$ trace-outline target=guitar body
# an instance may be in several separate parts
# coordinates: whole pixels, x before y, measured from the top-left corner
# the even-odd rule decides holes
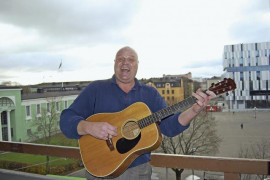
[[[133,104],[122,111],[114,113],[101,113],[90,116],[86,121],[97,122],[107,122],[112,125],[117,127],[118,131],[118,136],[112,138],[112,142],[114,149],[112,150],[109,146],[105,140],[100,140],[93,137],[94,136],[86,135],[82,136],[79,140],[80,151],[83,162],[86,169],[89,173],[97,177],[114,177],[118,176],[124,172],[129,166],[139,155],[149,152],[158,148],[161,143],[162,139],[158,126],[154,123],[148,126],[141,129],[138,126],[137,121],[150,115],[151,115],[151,111],[149,109],[146,104],[139,102]]]

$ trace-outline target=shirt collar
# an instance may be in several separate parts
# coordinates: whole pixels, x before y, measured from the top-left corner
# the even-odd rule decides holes
[[[142,85],[136,77],[135,80],[135,87],[134,85],[133,89],[136,90],[136,88],[142,86]],[[116,79],[114,74],[111,79],[111,83],[116,84],[117,84]]]

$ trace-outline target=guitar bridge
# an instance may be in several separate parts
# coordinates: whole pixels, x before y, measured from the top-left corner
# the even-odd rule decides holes
[[[113,151],[115,149],[112,141],[112,138],[108,138],[106,141],[108,148],[109,146],[110,151]]]

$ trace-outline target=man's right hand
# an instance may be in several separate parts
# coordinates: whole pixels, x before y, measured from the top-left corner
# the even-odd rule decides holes
[[[81,135],[86,135],[88,134],[96,138],[103,140],[107,140],[108,138],[112,138],[113,136],[117,136],[117,127],[113,126],[110,124],[106,122],[91,122],[83,120],[81,121],[80,121],[77,127],[78,134]]]

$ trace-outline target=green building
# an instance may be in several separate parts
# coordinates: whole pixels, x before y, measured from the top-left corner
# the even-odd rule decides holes
[[[55,112],[57,119],[56,121],[57,125],[57,131],[59,131],[59,117],[62,111],[68,107],[75,99],[83,88],[89,84],[89,82],[69,82],[65,83],[43,83],[43,84],[26,87],[16,87],[0,86],[0,112],[1,116],[0,133],[0,141],[7,141],[28,142],[33,140],[33,135],[42,130],[37,122],[41,120],[43,116],[50,117],[52,116],[52,112]]]

